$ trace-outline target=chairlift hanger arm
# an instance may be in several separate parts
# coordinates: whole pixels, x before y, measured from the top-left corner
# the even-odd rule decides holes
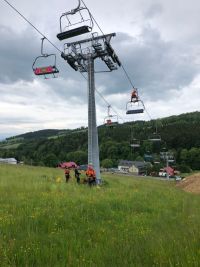
[[[81,7],[81,0],[78,0],[78,6],[70,11],[66,12],[61,15],[61,17],[67,15],[73,15],[74,14],[81,9],[80,5]],[[87,9],[85,6],[84,9]]]
[[[48,55],[43,52],[44,44],[44,40],[47,38],[45,37],[41,38],[42,42],[41,43],[41,55],[45,57]]]
[[[94,25],[93,18],[92,20],[92,15],[89,10],[86,6],[82,6],[81,8],[81,2],[82,1],[78,0],[78,6],[70,11],[68,11],[64,13],[60,16],[60,34],[57,35],[58,39],[61,40],[69,38],[71,37],[66,37],[67,36],[63,35],[64,31],[63,33],[62,21],[63,17],[66,17],[68,21],[68,26],[76,25],[78,23],[71,23],[69,18],[67,17],[71,15],[71,16],[74,15],[79,12],[81,19],[82,22],[90,21],[90,26],[84,26],[77,28],[77,31],[69,30],[70,34],[75,34],[74,36],[70,36],[73,37],[77,35],[78,28],[81,32],[81,34],[91,31]],[[83,19],[85,18],[81,15],[83,14],[80,12],[84,10],[87,10],[88,14],[90,19]],[[80,34],[79,32],[78,36]],[[66,35],[66,32],[65,33]]]

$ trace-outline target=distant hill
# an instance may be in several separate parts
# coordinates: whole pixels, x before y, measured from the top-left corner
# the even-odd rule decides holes
[[[44,129],[46,130],[41,130],[33,132],[30,132],[23,134],[8,138],[5,139],[8,141],[15,139],[26,139],[24,140],[29,139],[33,139],[48,138],[52,136],[56,136],[61,135],[67,131],[67,130],[50,129]],[[68,131],[70,131],[69,129]]]
[[[150,121],[137,121],[120,124],[115,127],[109,127],[104,125],[98,126],[100,153],[100,157],[101,163],[109,158],[115,167],[120,159],[135,160],[143,160],[145,155],[149,155],[153,162],[160,162],[160,153],[163,148],[170,150],[174,155],[177,164],[182,164],[194,169],[200,169],[200,112],[193,112]],[[15,157],[19,160],[27,162],[31,162],[37,165],[55,166],[60,161],[72,160],[83,164],[87,162],[87,128],[82,127],[74,130],[56,130],[50,129],[27,133],[6,139],[6,141],[0,143],[0,157]],[[156,132],[157,127],[157,133],[161,138],[161,142],[153,142],[149,140],[151,135]],[[140,147],[134,149],[130,146],[134,138],[140,143]]]

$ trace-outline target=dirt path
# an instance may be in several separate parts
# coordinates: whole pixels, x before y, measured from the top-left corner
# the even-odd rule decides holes
[[[177,186],[188,192],[197,193],[195,194],[200,194],[200,173],[198,173],[187,177],[183,180],[178,183]]]

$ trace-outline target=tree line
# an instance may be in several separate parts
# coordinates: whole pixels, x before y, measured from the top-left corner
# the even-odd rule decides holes
[[[116,167],[120,159],[129,160],[145,160],[153,163],[161,161],[160,152],[164,149],[170,151],[174,156],[176,165],[183,171],[188,171],[191,169],[200,170],[200,112],[195,112],[149,121],[135,121],[118,125],[115,127],[110,127],[103,125],[98,128],[99,137],[100,159],[102,167]],[[20,145],[15,149],[0,149],[0,157],[14,157],[18,160],[30,164],[52,167],[63,161],[74,161],[80,164],[87,164],[87,128],[83,127],[75,130],[46,130],[29,133],[19,136],[13,138],[17,140],[20,138]],[[156,129],[161,138],[161,142],[155,142],[149,141],[150,136],[155,133]],[[132,149],[131,144],[136,140],[140,142],[140,147]]]

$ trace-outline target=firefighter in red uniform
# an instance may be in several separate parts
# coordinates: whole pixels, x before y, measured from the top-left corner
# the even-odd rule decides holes
[[[86,172],[86,175],[88,179],[88,184],[91,186],[96,184],[96,174],[95,170],[94,170],[92,165],[88,165],[88,168]]]
[[[137,102],[138,100],[138,96],[137,91],[135,88],[132,92],[131,97],[131,102]]]

